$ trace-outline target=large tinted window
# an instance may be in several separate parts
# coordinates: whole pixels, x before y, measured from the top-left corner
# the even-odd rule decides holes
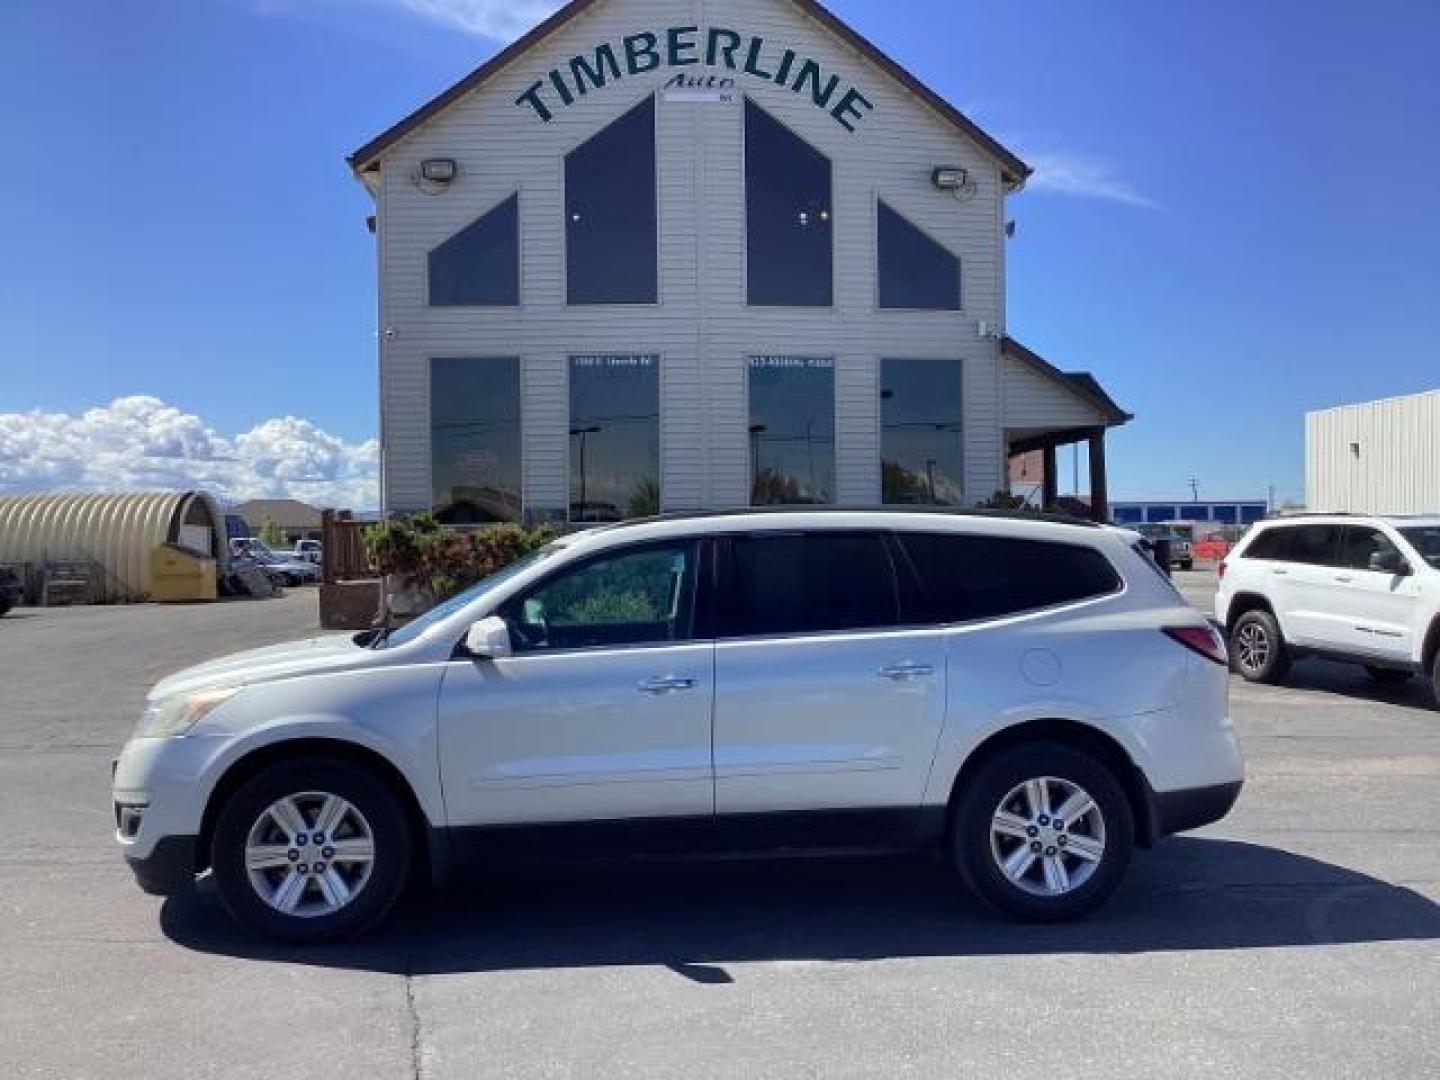
[[[660,509],[659,463],[659,358],[653,355],[585,355],[570,358],[570,520],[577,522],[606,522],[657,514]]]
[[[433,509],[441,521],[451,525],[520,520],[521,508],[520,360],[514,358],[490,359],[435,359],[431,361],[431,432]]]
[[[961,310],[961,270],[959,258],[881,200],[878,207],[877,238],[879,307],[892,309]]]
[[[593,560],[573,570],[566,571],[506,605],[501,613],[510,627],[513,644],[521,651],[669,644],[690,640],[693,628],[696,550],[693,544],[684,542],[643,547]]]
[[[950,360],[885,359],[882,363],[881,402],[882,430],[882,498],[886,504],[957,505],[963,501],[962,363]]]
[[[429,301],[432,306],[513,306],[519,303],[519,267],[518,198],[516,194],[433,250],[429,256]]]
[[[1315,524],[1292,528],[1285,559],[1295,563],[1328,566],[1337,565],[1339,558],[1339,547],[1341,532],[1340,526]]]
[[[890,627],[899,621],[896,581],[885,540],[876,534],[818,533],[744,536],[733,538],[727,578],[721,588],[722,636],[739,637],[833,632]]]
[[[833,360],[822,358],[786,357],[751,357],[749,365],[749,432],[752,476],[752,501],[754,505],[831,503],[835,497],[835,396]]]
[[[992,618],[1071,603],[1117,592],[1123,583],[1111,563],[1097,551],[1083,546],[1001,537],[926,534],[901,535],[900,542],[918,579],[918,588],[906,588],[906,622],[947,623]]]
[[[831,161],[748,99],[745,105],[745,159],[747,215],[748,303],[757,306],[830,306],[833,300]]]
[[[569,154],[565,159],[568,296],[570,305],[658,303],[655,117],[654,101],[651,97]]]

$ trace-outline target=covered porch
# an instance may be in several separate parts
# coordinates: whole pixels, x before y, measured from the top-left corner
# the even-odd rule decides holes
[[[1133,415],[1122,410],[1090,373],[1065,373],[1011,337],[1002,342],[1007,447],[1011,493],[1048,510],[1057,510],[1105,522],[1109,516],[1109,491],[1106,440],[1108,432],[1133,420]],[[1069,497],[1060,496],[1060,448],[1084,445],[1088,466],[1088,498],[1082,497],[1078,489]]]

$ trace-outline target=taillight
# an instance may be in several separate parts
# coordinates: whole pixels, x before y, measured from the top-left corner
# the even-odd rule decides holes
[[[1223,666],[1228,666],[1229,662],[1228,652],[1223,638],[1213,625],[1204,626],[1166,627],[1163,632],[1175,641],[1208,659]]]
[[[1217,566],[1217,574],[1219,579],[1223,580],[1226,574],[1228,567],[1227,561],[1222,560]]]

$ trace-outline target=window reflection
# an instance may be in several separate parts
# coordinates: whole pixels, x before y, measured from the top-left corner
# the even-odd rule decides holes
[[[659,360],[655,355],[581,355],[570,359],[570,520],[577,522],[607,522],[658,514],[661,506],[659,478]]]
[[[753,505],[833,503],[835,488],[835,398],[833,360],[826,358],[770,356],[749,359],[749,433],[752,474],[752,501]]]
[[[833,301],[832,262],[833,211],[830,161],[747,98],[745,106],[745,154],[747,217],[748,303],[757,306],[830,306]]]
[[[437,247],[429,255],[429,303],[433,306],[513,306],[519,304],[519,262],[518,195],[514,195]]]
[[[476,524],[519,520],[521,515],[521,447],[520,362],[517,358],[433,359],[431,363],[431,430],[433,507],[437,517],[446,524]]]
[[[570,153],[565,160],[568,297],[571,305],[612,304],[652,304],[658,301],[655,117],[654,98],[649,98]]]
[[[885,504],[957,505],[963,502],[963,366],[959,360],[887,359],[882,362],[882,499]]]

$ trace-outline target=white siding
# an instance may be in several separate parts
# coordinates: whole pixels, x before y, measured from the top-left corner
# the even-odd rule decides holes
[[[1440,390],[1423,394],[1343,407],[1307,414],[1307,506],[1310,510],[1380,514],[1429,514],[1440,512]]]
[[[1006,357],[1003,368],[1006,427],[1012,430],[1023,430],[1041,428],[1073,428],[1102,425],[1104,421],[1100,413],[1051,379],[1045,377],[1020,360]]]
[[[744,504],[749,496],[745,358],[753,354],[831,356],[836,358],[839,499],[870,503],[879,499],[878,368],[883,356],[964,360],[967,495],[981,500],[1006,483],[998,343],[978,336],[977,323],[1003,324],[1003,195],[998,166],[969,140],[785,0],[611,0],[578,17],[555,37],[386,151],[379,200],[385,498],[390,510],[430,504],[428,358],[435,356],[521,356],[525,368],[524,489],[530,510],[564,508],[567,488],[566,356],[579,352],[656,353],[662,364],[662,475],[666,509]],[[674,72],[627,78],[580,99],[546,124],[512,102],[537,79],[569,57],[630,33],[686,24],[726,26],[809,55],[856,84],[876,105],[853,135],[799,94],[751,76],[736,75],[741,90],[830,157],[834,165],[836,303],[827,310],[759,310],[746,307],[742,105],[657,101],[661,303],[650,307],[566,307],[563,213],[563,155],[660,86]],[[518,309],[430,309],[426,303],[426,255],[431,249],[518,187],[521,196],[522,304]],[[965,311],[958,313],[885,313],[876,309],[874,204],[880,196],[961,256]],[[410,180],[420,160],[451,156],[460,163],[460,179],[442,196],[422,194]],[[980,188],[967,203],[934,191],[929,173],[938,164],[965,166]]]

